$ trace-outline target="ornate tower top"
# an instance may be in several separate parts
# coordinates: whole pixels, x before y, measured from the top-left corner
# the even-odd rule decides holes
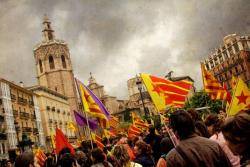
[[[92,75],[92,72],[90,72],[89,85],[93,84],[97,84],[96,80],[95,79]]]
[[[44,41],[46,42],[53,41],[55,37],[54,36],[54,31],[51,27],[51,23],[48,18],[46,14],[44,17],[44,21],[43,22],[44,28],[42,32],[43,32]]]

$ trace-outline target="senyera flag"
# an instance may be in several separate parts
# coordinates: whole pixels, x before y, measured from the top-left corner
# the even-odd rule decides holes
[[[179,108],[183,107],[187,98],[187,96],[189,92],[192,87],[193,83],[189,81],[185,80],[176,81],[172,81],[162,78],[154,76],[147,74],[140,74],[141,77],[145,86],[151,97],[158,111],[163,111],[165,110],[167,106],[177,107]]]
[[[214,100],[225,100],[229,101],[231,100],[230,93],[227,91],[226,86],[227,85],[222,86],[218,81],[213,75],[213,74],[205,69],[205,65],[202,63],[201,62],[201,67],[203,83],[205,92],[207,92],[211,99]]]
[[[109,126],[108,121],[109,117],[110,119],[110,114],[103,104],[102,103],[94,93],[86,86],[80,81],[77,79],[75,79],[77,84],[77,86],[79,90],[83,106],[84,107],[84,111],[88,113],[92,117],[94,117],[98,119],[101,124],[107,126],[103,128],[105,128]]]

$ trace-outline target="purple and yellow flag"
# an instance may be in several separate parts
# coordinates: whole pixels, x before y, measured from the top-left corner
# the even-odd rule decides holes
[[[103,122],[107,122],[110,116],[110,114],[102,103],[94,93],[80,81],[76,79],[78,86],[81,97],[82,102],[84,109],[85,112],[89,114],[90,114],[90,116],[97,118],[101,123]]]
[[[74,111],[74,114],[76,122],[79,126],[87,126],[85,125],[89,124],[89,128],[92,130],[94,130],[98,128],[98,124],[97,123],[95,120],[85,118],[85,117],[78,113],[79,112]],[[87,122],[88,120],[88,124]]]

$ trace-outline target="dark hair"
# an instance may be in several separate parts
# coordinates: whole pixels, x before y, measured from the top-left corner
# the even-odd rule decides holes
[[[174,148],[174,147],[173,143],[169,137],[166,137],[162,139],[160,143],[161,154],[168,154],[169,151]]]
[[[195,109],[191,108],[192,109],[188,109],[187,111],[191,116],[194,121],[195,122],[200,120],[200,119],[199,115]]]
[[[238,114],[234,117],[228,118],[222,126],[221,129],[224,136],[226,140],[230,141],[231,143],[238,144],[245,144],[247,149],[249,149],[247,146],[249,147],[250,145],[249,140],[250,142],[250,115],[246,113],[241,113],[239,114]]]
[[[209,114],[205,120],[205,125],[208,126],[213,126],[212,131],[213,134],[218,133],[221,131],[221,127],[223,123],[224,122],[220,119],[219,119],[218,115],[214,114],[210,114],[210,116]]]
[[[136,146],[137,146],[139,151],[140,151],[141,154],[151,155],[152,154],[152,150],[150,145],[145,143],[145,142],[140,140],[136,142],[135,145]]]
[[[72,167],[73,164],[76,165],[76,160],[75,159],[71,154],[67,153],[65,154],[64,154],[60,161],[61,161],[60,165],[62,166],[60,167]]]
[[[27,151],[21,154],[22,155],[17,156],[15,163],[15,167],[24,167],[28,166],[27,167],[31,164],[34,164],[34,155],[31,151]]]
[[[153,126],[149,128],[149,133],[151,134],[155,134],[155,126],[154,128]]]
[[[180,138],[181,139],[185,139],[196,131],[195,130],[194,122],[191,117],[186,111],[182,110],[178,110],[176,111],[170,115],[169,122],[170,127],[174,130],[172,131],[177,131],[178,135]]]
[[[104,152],[100,149],[98,148],[94,148],[91,153],[92,156],[94,160],[94,162],[92,163],[96,164],[97,163],[101,163],[106,167],[108,167],[109,166],[107,161],[105,161],[105,156]]]

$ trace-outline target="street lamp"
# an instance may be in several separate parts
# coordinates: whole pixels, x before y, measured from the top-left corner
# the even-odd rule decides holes
[[[140,95],[140,96],[142,103],[143,108],[145,115],[147,121],[149,122],[148,118],[149,114],[147,108],[145,106],[143,97],[142,93],[142,89],[143,85],[141,80],[142,79],[137,76],[136,77],[136,84],[138,88]]]

